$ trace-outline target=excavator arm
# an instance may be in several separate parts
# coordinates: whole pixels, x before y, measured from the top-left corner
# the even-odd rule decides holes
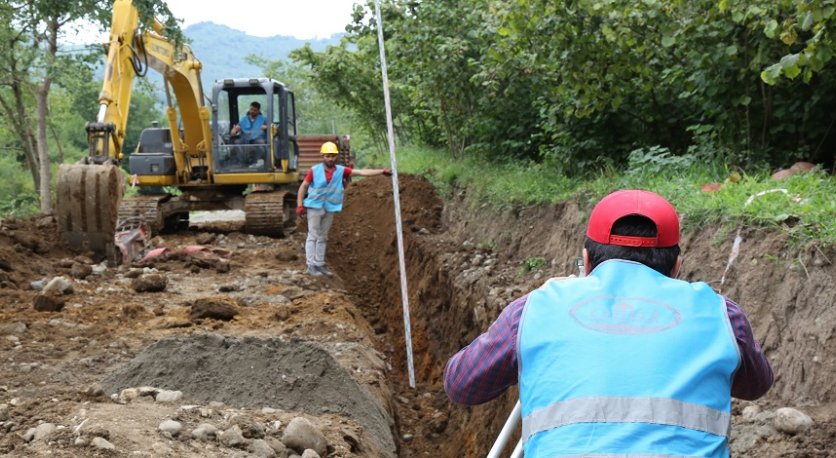
[[[140,31],[138,12],[131,0],[116,0],[114,3],[102,89],[99,95],[99,108],[96,120],[86,124],[89,153],[80,163],[71,165],[63,164],[59,170],[57,208],[58,227],[62,238],[78,251],[91,251],[114,260],[116,253],[114,242],[118,210],[124,190],[123,175],[117,166],[124,154],[124,144],[134,79],[144,76],[149,67],[160,73],[164,79],[168,105],[166,115],[169,126],[176,170],[175,185],[190,181],[192,164],[204,164],[207,175],[212,173],[210,157],[212,136],[209,125],[210,111],[203,103],[204,96],[200,80],[201,65],[187,45],[177,46],[163,34],[163,26],[156,20],[152,30]],[[171,92],[176,98],[176,103],[172,102]],[[178,123],[178,109],[182,132]]]

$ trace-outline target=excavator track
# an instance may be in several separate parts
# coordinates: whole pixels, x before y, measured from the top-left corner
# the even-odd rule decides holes
[[[123,183],[122,174],[117,166],[110,164],[62,164],[59,169],[57,191],[56,214],[60,237],[74,249],[80,251],[90,250],[104,255],[112,262],[115,258],[115,247],[114,238],[117,221],[117,211],[123,192]]]
[[[287,233],[295,219],[294,206],[296,198],[289,193],[280,191],[252,192],[245,199],[245,225],[247,233],[279,237]]]
[[[119,207],[119,221],[138,220],[148,225],[152,232],[156,234],[162,232],[165,227],[165,220],[162,207],[172,196],[169,194],[139,194],[124,200]]]

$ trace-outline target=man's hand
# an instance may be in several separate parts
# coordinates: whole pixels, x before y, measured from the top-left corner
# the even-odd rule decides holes
[[[388,168],[384,168],[386,169],[383,169],[382,174],[386,176],[391,176],[392,174],[392,170]]]
[[[295,211],[297,216],[297,217],[301,217],[305,211],[305,207],[303,206],[297,206]]]

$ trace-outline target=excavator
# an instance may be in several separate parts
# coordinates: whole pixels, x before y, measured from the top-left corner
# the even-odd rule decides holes
[[[62,164],[59,169],[57,193],[57,221],[61,238],[78,251],[92,251],[113,261],[120,255],[113,238],[119,226],[138,222],[147,226],[152,233],[187,228],[189,211],[236,209],[245,211],[246,232],[275,236],[294,226],[296,193],[300,179],[300,142],[304,140],[297,134],[294,93],[282,83],[268,78],[232,78],[215,81],[210,95],[205,94],[200,79],[202,65],[187,44],[177,44],[164,34],[164,27],[156,20],[151,30],[140,30],[137,9],[130,0],[115,0],[97,119],[86,124],[89,154],[77,164]],[[145,76],[149,67],[162,75],[167,103],[165,128],[154,125],[141,132],[137,149],[130,154],[123,150],[134,78]],[[254,101],[259,103],[265,121],[264,134],[258,143],[235,137],[235,126]],[[128,185],[138,188],[138,192],[123,200],[125,180],[120,164],[127,154]],[[350,156],[346,137],[336,137],[342,154]],[[308,137],[304,142],[315,143],[336,138]]]

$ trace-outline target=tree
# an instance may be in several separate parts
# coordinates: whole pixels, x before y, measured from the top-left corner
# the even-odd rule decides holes
[[[19,126],[19,137],[39,195],[41,212],[52,212],[50,160],[48,149],[49,94],[57,74],[67,63],[66,59],[58,54],[59,42],[65,29],[76,21],[84,19],[105,26],[111,10],[99,0],[10,0],[0,5],[0,41],[0,65],[9,79],[1,83],[9,94],[0,93],[0,104],[5,114]],[[140,14],[140,23],[143,27],[151,23],[156,15],[162,15],[166,29],[177,43],[182,42],[182,36],[176,21],[162,0],[133,0]],[[34,114],[29,110],[33,99],[36,109]],[[37,128],[32,128],[33,117]]]

